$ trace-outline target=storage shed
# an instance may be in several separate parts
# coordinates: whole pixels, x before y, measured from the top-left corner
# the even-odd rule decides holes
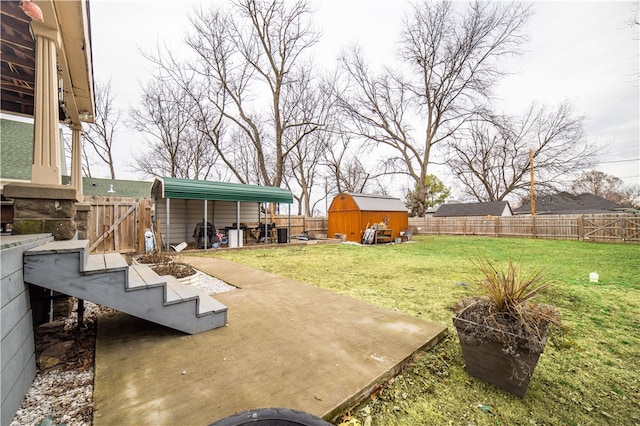
[[[192,242],[197,239],[196,231],[203,228],[203,247],[211,247],[211,241],[217,239],[217,230],[226,238],[230,247],[238,247],[249,241],[269,242],[275,233],[279,243],[289,242],[290,228],[277,228],[268,222],[268,203],[289,204],[293,202],[292,193],[286,189],[275,187],[208,181],[203,181],[163,177],[156,177],[151,189],[151,196],[155,201],[155,218],[158,223],[165,250],[170,245],[177,245],[183,242]]]
[[[333,237],[337,234],[345,234],[347,241],[361,242],[365,229],[377,223],[386,222],[391,234],[392,239],[400,238],[402,231],[408,230],[408,210],[400,199],[381,195],[346,193],[340,193],[332,201],[328,211],[328,236]]]

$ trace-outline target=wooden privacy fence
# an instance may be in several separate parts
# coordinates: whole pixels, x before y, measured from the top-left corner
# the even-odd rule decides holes
[[[409,218],[409,224],[418,234],[431,235],[465,235],[515,237],[560,239],[569,239],[608,242],[640,243],[640,217],[630,214],[601,214],[597,215],[563,215],[481,217]]]
[[[151,199],[141,199],[101,197],[92,197],[85,201],[91,204],[91,213],[88,218],[87,229],[87,237],[89,241],[91,252],[144,252],[144,233],[146,229],[151,229]]]
[[[303,231],[307,231],[310,236],[316,238],[326,238],[328,225],[327,217],[311,217],[292,215],[291,217],[291,236],[294,237],[298,235],[302,235]],[[289,222],[289,215],[274,215],[274,221],[277,227],[287,228]]]

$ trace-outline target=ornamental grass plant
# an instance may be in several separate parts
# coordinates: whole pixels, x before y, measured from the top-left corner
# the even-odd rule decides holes
[[[549,325],[559,326],[561,322],[559,311],[553,306],[532,302],[549,284],[545,279],[542,270],[527,273],[510,259],[506,266],[499,266],[486,259],[471,262],[482,275],[475,285],[482,295],[464,298],[452,307],[454,314],[453,320],[462,342],[470,344],[478,344],[486,342],[496,342],[502,344],[505,351],[514,353],[521,348],[537,353],[542,352],[546,343],[546,333]]]

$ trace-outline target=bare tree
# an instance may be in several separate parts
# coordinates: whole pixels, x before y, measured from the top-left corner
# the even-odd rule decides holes
[[[618,177],[595,170],[590,170],[582,173],[578,178],[574,180],[571,186],[571,192],[577,195],[584,193],[589,193],[606,199],[614,203],[623,204],[629,204],[629,198],[628,193],[624,186],[624,182]]]
[[[90,167],[93,154],[97,155],[99,162],[103,163],[108,167],[110,178],[114,179],[116,178],[113,154],[114,135],[118,129],[121,111],[114,106],[114,96],[111,89],[111,81],[104,83],[96,83],[95,88],[95,112],[94,123],[83,126],[83,170],[86,176],[91,177],[91,171]]]
[[[332,141],[332,134],[319,123],[327,123],[329,119],[332,99],[330,90],[322,85],[313,84],[314,74],[311,63],[297,73],[301,77],[290,83],[283,115],[286,121],[298,121],[305,124],[292,127],[283,137],[290,140],[285,140],[285,145],[292,147],[290,153],[287,157],[289,166],[284,176],[288,188],[294,193],[294,197],[298,202],[298,214],[313,215],[312,202],[312,192],[320,175],[322,165],[328,148]]]
[[[81,164],[82,176],[90,178],[92,177],[92,168],[93,162],[87,150],[89,143],[81,143]],[[65,159],[70,171],[71,167],[72,145],[72,133],[63,128],[62,135],[62,141],[64,146],[65,154]]]
[[[417,199],[425,200],[425,181],[433,147],[450,138],[471,115],[473,110],[490,94],[490,90],[500,75],[497,60],[505,55],[516,53],[525,39],[522,31],[531,14],[530,7],[519,3],[473,3],[464,11],[456,9],[451,2],[432,2],[424,0],[414,4],[412,15],[406,19],[401,36],[399,54],[407,76],[386,68],[380,76],[373,75],[357,47],[343,57],[342,66],[349,79],[348,86],[338,95],[343,112],[353,122],[352,133],[375,143],[390,147],[395,156],[390,158],[389,164],[399,166],[394,172],[407,174],[416,183]],[[426,208],[423,204],[417,213],[422,216]]]
[[[597,147],[583,139],[583,117],[574,116],[570,103],[562,103],[557,108],[539,107],[532,105],[522,117],[484,115],[471,122],[457,136],[448,143],[450,155],[447,163],[467,194],[479,201],[500,201],[511,195],[517,196],[530,188],[530,151],[533,151],[535,178],[535,185],[540,188],[553,189],[562,186],[571,175],[592,165],[597,153]]]
[[[304,143],[297,144],[288,157],[290,164],[290,169],[291,177],[286,179],[288,188],[294,193],[294,197],[298,203],[298,215],[312,216],[313,214],[311,203],[312,191],[317,180],[320,176],[319,166],[326,151],[328,140],[328,133],[324,132],[315,132],[311,138],[306,138]]]
[[[351,135],[345,132],[338,131],[330,133],[332,137],[332,142],[328,145],[324,165],[327,170],[329,186],[326,193],[336,193],[346,192],[357,193],[372,192],[378,178],[386,174],[378,169],[379,165],[373,168],[365,166],[356,153],[359,151],[359,144],[355,141]]]
[[[137,169],[151,176],[160,174],[175,177],[190,179],[208,179],[217,161],[217,152],[204,136],[198,127],[203,125],[197,121],[197,110],[192,98],[178,85],[169,80],[157,78],[145,86],[140,109],[131,109],[131,121],[136,130],[143,132],[150,150],[134,156]]]
[[[290,5],[283,1],[270,1],[242,0],[234,3],[234,8],[228,12],[221,9],[200,10],[191,20],[193,31],[186,41],[197,57],[191,67],[202,82],[200,93],[194,94],[202,103],[207,102],[227,123],[231,138],[217,138],[216,147],[223,162],[242,183],[258,183],[279,186],[283,183],[288,157],[302,140],[322,125],[312,116],[295,114],[300,99],[294,92],[297,80],[305,79],[306,68],[297,66],[307,50],[317,42],[318,36],[311,28],[308,18],[310,11],[307,1],[299,1]]]
[[[640,210],[640,184],[630,184],[632,185],[627,185],[623,188],[623,192],[626,200],[622,205],[627,205],[635,209]]]

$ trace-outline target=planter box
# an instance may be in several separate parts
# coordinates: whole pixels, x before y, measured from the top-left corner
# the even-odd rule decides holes
[[[196,272],[193,274],[186,277],[180,278],[176,278],[181,284],[186,285],[197,285],[199,282],[200,275],[196,269]],[[142,265],[145,265],[152,269],[155,272],[154,268],[160,266],[157,264],[149,264],[145,263]],[[137,264],[141,264],[136,258],[132,259],[132,264],[136,265]]]
[[[196,273],[186,277],[180,278],[176,278],[178,281],[185,285],[194,285],[198,284],[200,275],[197,271]]]
[[[468,324],[463,325],[454,318],[454,324],[458,332],[461,347],[467,373],[497,386],[506,391],[520,397],[524,397],[534,370],[541,353],[531,352],[527,349],[518,349],[514,355],[506,351],[501,343],[491,341],[481,342],[468,337],[464,330],[470,328]],[[476,323],[477,327],[483,326]]]
[[[466,344],[461,342],[461,346],[466,366],[467,373],[497,386],[504,390],[520,397],[524,397],[540,354],[521,351],[514,356],[505,352],[501,344],[490,342],[477,345]]]

